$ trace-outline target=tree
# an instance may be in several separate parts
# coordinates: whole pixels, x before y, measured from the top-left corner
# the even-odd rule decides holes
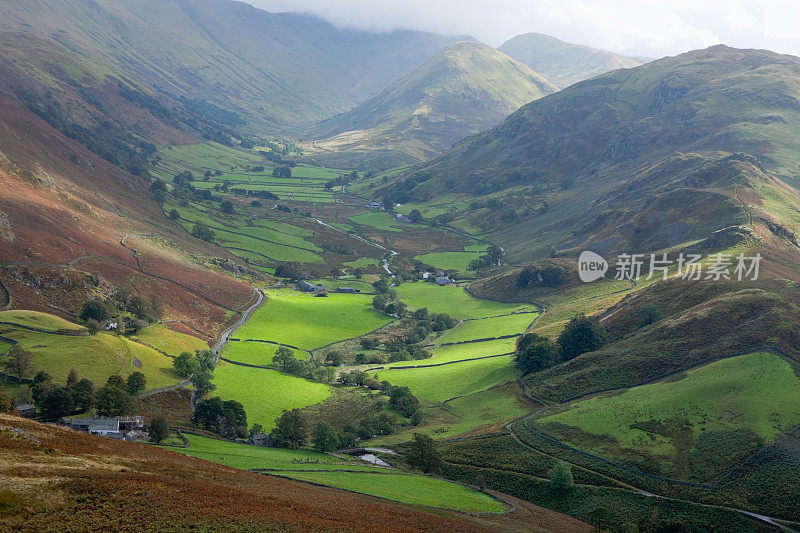
[[[254,423],[250,429],[249,433],[251,437],[255,435],[261,434],[264,433],[264,429],[262,425],[258,423]]]
[[[608,342],[607,335],[604,327],[600,325],[596,318],[590,318],[581,314],[571,319],[559,336],[558,343],[561,349],[561,357],[563,361],[570,360],[586,352],[597,350],[603,346]]]
[[[45,372],[41,371],[34,376],[31,391],[34,402],[38,405],[49,392],[53,390],[54,387],[51,376]]]
[[[55,387],[41,400],[41,407],[43,416],[48,419],[56,419],[71,414],[74,410],[74,403],[70,394],[67,390],[61,387]]]
[[[292,178],[292,173],[291,168],[287,166],[280,166],[275,168],[274,168],[272,173],[274,177],[285,178]]]
[[[211,382],[213,377],[211,373],[207,371],[199,371],[192,375],[190,379],[191,382],[194,387],[195,393],[198,398],[202,398],[216,389],[216,385]]]
[[[198,222],[193,225],[191,232],[192,235],[205,241],[210,242],[214,240],[215,236],[215,232],[203,223]]]
[[[160,444],[165,439],[167,438],[169,431],[169,427],[167,421],[162,417],[156,417],[151,420],[149,431],[149,438],[152,443]]]
[[[417,223],[421,221],[422,219],[422,215],[419,209],[414,209],[409,212],[408,217],[412,222]]]
[[[294,409],[290,411],[284,411],[276,421],[276,427],[272,430],[271,435],[272,439],[276,446],[285,448],[296,449],[305,445],[308,439],[308,432],[305,417],[299,409]]]
[[[95,404],[95,387],[92,381],[86,378],[81,378],[70,390],[71,395],[75,405],[75,409],[82,412],[90,409]]]
[[[440,468],[442,464],[441,454],[432,438],[426,435],[415,433],[411,444],[406,456],[406,461],[411,467],[416,468],[426,473],[434,472]]]
[[[382,295],[377,295],[373,297],[372,306],[375,310],[383,312],[387,309],[387,298]]]
[[[563,493],[570,491],[574,486],[574,481],[571,466],[564,461],[559,461],[549,472],[551,489],[556,492]]]
[[[333,451],[339,445],[339,438],[335,429],[328,422],[321,421],[312,429],[312,442],[315,450],[322,453]]]
[[[0,413],[13,413],[14,409],[14,405],[10,396],[6,392],[4,388],[0,388]]]
[[[235,212],[234,205],[230,200],[225,200],[227,201],[224,201],[220,204],[220,208],[224,213],[231,214]]]
[[[655,323],[663,318],[663,314],[657,305],[653,304],[649,304],[641,308],[637,313],[638,320],[637,323],[637,327],[640,328]]]
[[[147,380],[145,375],[141,372],[135,371],[127,377],[126,388],[129,394],[133,395],[137,394],[145,389]]]
[[[187,378],[189,377],[197,371],[199,367],[198,361],[194,354],[187,352],[183,352],[173,359],[173,366],[180,377]]]
[[[125,390],[126,386],[124,379],[120,375],[116,374],[112,374],[107,380],[107,385],[119,388]]]
[[[105,385],[98,390],[96,394],[96,404],[97,414],[102,417],[107,417],[122,416],[133,413],[135,409],[135,404],[134,400],[128,392],[120,387],[112,385]]]
[[[293,351],[289,348],[284,346],[279,346],[276,350],[272,360],[280,369],[285,370],[291,366],[291,361],[296,359]]]
[[[413,395],[408,387],[396,387],[391,390],[389,404],[397,408],[405,417],[411,417],[419,408],[419,400]]]
[[[342,354],[337,351],[331,351],[326,354],[325,360],[327,365],[334,366],[340,366],[343,361]]]
[[[195,356],[198,362],[198,369],[201,371],[212,371],[215,367],[217,362],[217,358],[215,353],[212,350],[206,349],[204,350],[198,350],[195,352]]]
[[[85,303],[79,316],[82,320],[87,321],[91,319],[99,322],[103,322],[111,316],[110,310],[104,301],[93,300]]]
[[[31,389],[28,385],[22,385],[18,390],[17,398],[19,403],[33,403],[33,397]]]
[[[167,215],[169,219],[174,221],[179,219],[180,218],[180,214],[177,209],[173,208],[172,208]]]
[[[4,364],[6,372],[17,377],[17,379],[21,381],[24,377],[32,372],[33,368],[32,360],[34,355],[17,344],[12,347]]]
[[[547,338],[534,334],[525,334],[518,340],[515,357],[516,363],[524,373],[538,372],[550,367],[555,363],[556,353],[556,348],[554,343]]]
[[[72,387],[78,382],[79,378],[78,372],[74,368],[73,367],[69,372],[66,382],[66,386],[68,389]]]

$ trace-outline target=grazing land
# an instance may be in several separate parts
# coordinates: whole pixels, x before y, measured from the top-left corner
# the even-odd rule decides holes
[[[196,337],[168,329],[166,326],[160,324],[149,327],[143,329],[132,338],[138,341],[142,344],[155,348],[166,353],[171,356],[176,356],[183,352],[192,352],[199,350],[208,349],[208,344]]]
[[[58,331],[72,331],[85,332],[86,328],[82,325],[76,324],[58,316],[52,314],[34,311],[24,310],[10,310],[8,311],[0,311],[0,323],[6,323],[16,325],[25,328],[31,328],[40,330],[53,332]]]
[[[546,414],[536,421],[543,430],[566,438],[571,444],[600,455],[612,458],[625,457],[627,453],[647,454],[664,463],[665,470],[685,476],[688,472],[681,468],[687,457],[699,459],[700,453],[714,441],[717,447],[725,447],[725,441],[744,434],[752,435],[751,449],[769,442],[800,422],[800,380],[790,364],[779,356],[768,353],[754,353],[718,361],[687,371],[683,377],[631,388],[621,393],[604,394],[569,404],[556,413]],[[570,432],[570,428],[577,428],[579,432]]]
[[[473,245],[466,246],[464,251],[459,251],[437,252],[415,256],[414,259],[439,269],[448,270],[455,270],[462,273],[469,271],[469,264],[472,260],[477,259],[485,252],[487,245]]]
[[[435,340],[437,344],[469,341],[479,339],[492,338],[524,333],[539,314],[533,313],[520,313],[512,315],[465,321]]]
[[[511,304],[479,299],[471,295],[462,287],[454,285],[446,286],[440,286],[430,283],[417,282],[413,283],[405,283],[396,288],[401,299],[412,309],[427,308],[430,312],[439,313],[446,313],[459,319],[483,318],[523,311],[532,311],[536,308],[529,304]]]
[[[275,426],[275,420],[283,410],[306,407],[321,402],[330,395],[329,385],[313,382],[274,370],[247,367],[224,362],[221,362],[214,371],[214,382],[217,387],[213,394],[219,396],[224,400],[235,400],[242,403],[248,416],[248,424],[259,423],[268,431]]]
[[[478,342],[474,342],[436,347],[431,348],[432,357],[428,359],[398,362],[389,364],[390,367],[402,366],[421,366],[483,358],[481,357],[494,356],[508,354],[514,351],[516,338],[509,338],[507,339],[502,339]]]
[[[379,379],[386,380],[395,385],[409,387],[414,395],[423,400],[430,403],[440,403],[451,398],[476,392],[487,389],[499,383],[514,379],[518,376],[519,371],[510,355],[443,365],[435,367],[385,370],[378,373]]]
[[[236,333],[236,337],[242,339],[257,339],[273,341],[309,350],[346,339],[361,336],[390,322],[390,318],[371,309],[371,298],[367,295],[329,293],[327,297],[319,297],[290,290],[270,290],[265,292],[268,300],[254,312],[246,324]]]

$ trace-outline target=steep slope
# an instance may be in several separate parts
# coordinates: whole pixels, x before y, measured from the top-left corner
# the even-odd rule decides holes
[[[480,226],[518,258],[535,257],[551,249],[567,250],[594,242],[601,253],[634,249],[641,253],[709,237],[714,231],[751,222],[750,229],[765,239],[776,237],[790,247],[799,226],[796,214],[797,193],[790,185],[798,183],[796,133],[800,127],[800,59],[765,51],[741,50],[718,46],[652,62],[634,69],[615,71],[577,84],[521,108],[497,128],[461,142],[442,157],[422,165],[382,192],[399,201],[428,199],[445,190],[492,195],[463,216],[467,225]]]
[[[313,17],[295,14],[271,14],[244,3],[225,0],[177,0],[171,3],[157,0],[80,0],[68,3],[52,0],[32,4],[21,0],[1,0],[0,32],[14,32],[55,42],[79,56],[126,77],[158,95],[172,97],[197,114],[212,116],[232,126],[248,124],[251,129],[274,131],[313,122],[344,110],[385,88],[391,82],[433,55],[454,39],[418,32],[402,31],[380,34],[342,30]],[[36,66],[47,61],[47,57],[27,58]]]
[[[0,516],[0,530],[33,531],[51,528],[66,530],[100,529],[134,523],[139,531],[223,530],[228,531],[455,531],[589,531],[589,526],[569,517],[515,500],[517,510],[507,515],[481,517],[441,510],[429,511],[363,495],[235,469],[144,444],[135,444],[86,434],[3,414],[0,418],[0,475],[3,506]]]
[[[77,315],[86,299],[107,295],[122,287],[147,298],[155,295],[162,301],[167,318],[185,322],[208,339],[214,337],[231,317],[231,312],[245,305],[252,298],[252,288],[242,279],[235,279],[212,264],[234,261],[226,252],[191,237],[180,228],[165,219],[148,188],[147,182],[114,166],[67,138],[23,107],[0,95],[0,180],[3,192],[0,202],[0,305],[52,311],[68,316]]]
[[[554,83],[562,87],[620,68],[630,68],[640,65],[643,61],[595,48],[565,42],[550,36],[538,33],[527,33],[513,37],[500,46],[499,50],[536,71],[544,75]]]
[[[469,134],[476,133],[498,123],[521,105],[555,91],[555,86],[538,74],[487,45],[477,42],[459,42],[448,47],[393,84],[380,94],[350,111],[322,123],[315,130],[316,137],[324,140],[315,142],[313,146],[321,149],[396,150],[419,159],[427,158],[447,148],[454,142]]]

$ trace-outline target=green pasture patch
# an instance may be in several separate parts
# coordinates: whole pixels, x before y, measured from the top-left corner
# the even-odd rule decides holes
[[[371,495],[408,504],[429,506],[467,512],[483,512],[500,513],[507,509],[506,505],[488,495],[455,483],[419,474],[399,473],[306,472],[286,472],[281,474],[297,479],[321,484]]]
[[[211,395],[220,397],[224,400],[237,400],[244,406],[248,419],[248,424],[261,423],[268,432],[275,426],[275,420],[283,410],[306,407],[321,402],[330,395],[329,385],[314,382],[270,369],[251,368],[222,361],[214,371],[214,382],[217,388]]]
[[[359,214],[349,217],[350,220],[358,224],[365,226],[369,226],[380,230],[396,232],[402,231],[403,224],[395,220],[392,216],[385,212],[368,212]]]
[[[348,266],[354,268],[363,268],[376,265],[380,262],[377,258],[362,257],[357,260],[343,263],[344,266]]]
[[[231,166],[243,167],[243,166],[260,164],[262,160],[261,156],[221,145],[212,141],[191,145],[165,147],[160,150],[162,157],[174,160],[185,165],[223,171],[229,170]]]
[[[574,427],[588,434],[613,438],[624,449],[673,457],[681,447],[685,451],[687,438],[692,444],[704,433],[713,431],[752,432],[766,443],[800,422],[800,380],[789,363],[776,355],[768,353],[755,353],[721,360],[687,371],[682,379],[670,380],[634,387],[622,393],[603,394],[569,404],[560,411],[538,418],[537,425],[545,430],[552,424]],[[604,453],[602,441],[595,445],[585,445],[595,452]]]
[[[55,382],[63,382],[73,367],[81,377],[86,377],[99,386],[105,383],[109,376],[116,374],[125,376],[135,371],[141,371],[147,377],[147,390],[177,383],[179,379],[172,368],[172,359],[148,347],[127,339],[108,333],[101,332],[91,336],[68,336],[37,332],[20,329],[13,329],[2,334],[17,341],[22,347],[33,353],[33,364],[35,372],[44,371],[51,375]]]
[[[287,289],[266,291],[268,300],[254,312],[246,324],[236,332],[236,337],[242,339],[263,339],[290,345],[309,350],[346,339],[361,336],[390,322],[390,318],[371,309],[371,296],[355,294],[341,294],[329,292],[327,297],[320,297]]]
[[[411,440],[414,432],[428,435],[435,439],[442,439],[455,437],[482,427],[495,428],[510,420],[521,416],[529,412],[529,406],[519,399],[517,384],[513,383],[506,387],[496,387],[464,396],[431,409],[426,410],[426,416],[423,425],[403,430],[393,434],[376,438],[370,443],[377,446],[390,446]]]
[[[515,338],[508,338],[494,340],[434,347],[429,348],[434,356],[428,359],[409,361],[403,361],[389,364],[390,367],[401,366],[419,366],[435,364],[454,361],[459,361],[504,354],[508,354],[514,351],[516,340]]]
[[[477,259],[485,252],[485,249],[477,251],[456,251],[429,253],[415,256],[414,259],[426,264],[442,270],[455,270],[459,272],[467,272],[469,269],[469,264],[472,260]]]
[[[4,322],[14,324],[21,326],[49,331],[68,330],[73,330],[86,331],[84,326],[74,323],[55,315],[42,312],[26,310],[9,310],[7,311],[0,311],[0,322]]]
[[[178,448],[173,450],[183,454],[240,469],[274,469],[289,470],[293,469],[312,470],[323,470],[340,469],[374,471],[380,469],[362,462],[344,461],[329,455],[308,450],[293,450],[287,449],[246,445],[189,434],[186,436],[190,443],[189,448]]]
[[[447,286],[439,286],[433,283],[418,282],[400,284],[396,289],[401,299],[412,309],[427,308],[430,312],[439,313],[446,313],[457,318],[482,318],[507,314],[519,311],[528,311],[535,310],[534,306],[527,304],[505,303],[479,299],[471,295],[462,287],[453,285]]]
[[[132,338],[145,345],[151,346],[172,356],[176,356],[183,352],[192,352],[209,348],[208,343],[196,337],[186,334],[174,331],[161,324],[152,326],[143,329]]]
[[[259,366],[271,366],[273,357],[278,347],[277,345],[262,342],[240,341],[230,341],[226,346],[222,353],[222,357],[229,360],[242,363]],[[302,350],[292,350],[297,359],[307,359],[307,353]]]
[[[502,356],[455,363],[434,367],[383,370],[378,373],[380,380],[386,380],[395,385],[409,387],[415,396],[430,403],[439,403],[458,396],[474,393],[515,378],[519,375],[519,371],[514,362],[512,356]]]
[[[3,354],[9,351],[14,345],[13,343],[0,339],[0,354]]]
[[[452,195],[446,195],[443,197],[439,197],[434,201],[423,203],[410,203],[395,207],[394,211],[407,215],[414,209],[419,210],[424,218],[433,218],[443,214],[454,213],[466,210],[470,205],[465,202],[457,199]]]
[[[459,342],[524,333],[538,315],[537,313],[520,313],[511,315],[464,321],[453,329],[446,332],[434,342],[437,344]]]

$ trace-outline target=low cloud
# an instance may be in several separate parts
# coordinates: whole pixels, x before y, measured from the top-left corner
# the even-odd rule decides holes
[[[800,55],[800,6],[796,0],[707,0],[703,2],[680,0],[549,0],[407,0],[402,2],[366,0],[249,0],[254,5],[272,12],[297,11],[315,14],[339,26],[371,31],[388,31],[396,29],[413,29],[451,35],[470,35],[496,47],[514,35],[529,32],[540,32],[569,41],[607,49],[629,55],[657,57],[675,54],[720,43],[743,48],[766,48],[779,52]]]

